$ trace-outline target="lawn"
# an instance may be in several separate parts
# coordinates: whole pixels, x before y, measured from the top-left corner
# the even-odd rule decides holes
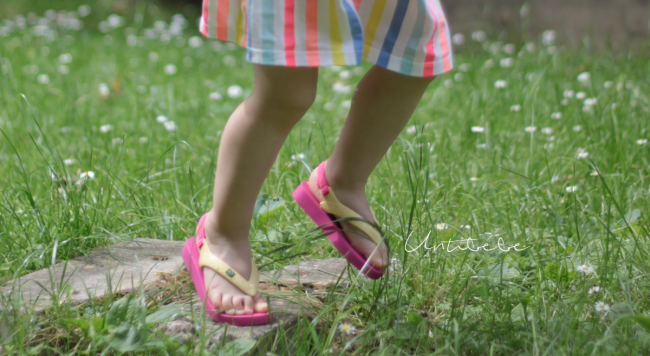
[[[387,279],[373,283],[351,276],[352,287],[333,290],[323,301],[317,323],[302,322],[303,334],[280,336],[297,348],[299,354],[404,355],[419,354],[534,354],[647,355],[650,351],[650,219],[649,71],[646,45],[624,54],[552,45],[552,33],[511,44],[489,35],[467,33],[455,56],[455,71],[439,78],[430,86],[412,119],[372,176],[366,190],[391,248],[392,267]],[[98,247],[138,237],[183,241],[192,236],[197,219],[210,207],[213,176],[221,131],[230,113],[252,89],[252,68],[239,48],[198,37],[194,19],[140,6],[130,15],[113,15],[99,6],[88,15],[39,11],[38,15],[0,18],[0,279],[4,284],[14,278],[87,253]],[[259,196],[277,209],[256,216],[250,232],[254,258],[263,271],[310,259],[337,257],[337,252],[292,199],[291,192],[333,150],[355,87],[368,67],[321,69],[317,101],[287,139]],[[109,299],[89,305],[54,305],[51,310],[34,316],[4,307],[1,345],[8,353],[73,354],[112,353],[110,348],[69,320],[87,320],[106,315],[115,301]],[[195,349],[151,330],[137,354],[184,354]],[[275,354],[287,352],[278,345]]]

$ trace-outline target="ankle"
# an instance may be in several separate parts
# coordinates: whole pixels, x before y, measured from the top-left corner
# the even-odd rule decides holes
[[[248,238],[248,227],[245,229],[235,228],[221,224],[217,215],[212,209],[207,215],[204,224],[206,234],[206,238],[209,244],[216,245],[223,243],[231,245],[249,245]]]

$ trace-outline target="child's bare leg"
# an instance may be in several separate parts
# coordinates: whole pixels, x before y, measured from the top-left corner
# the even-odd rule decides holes
[[[317,68],[291,68],[255,65],[255,79],[253,93],[240,104],[230,117],[223,131],[218,154],[212,209],[209,213],[205,223],[207,241],[212,252],[248,280],[251,272],[251,254],[248,236],[255,202],[264,181],[282,145],[291,129],[301,118],[311,105],[315,97],[318,72]],[[204,268],[205,282],[208,287],[208,297],[216,308],[234,314],[247,314],[267,311],[266,301],[258,294],[254,297],[250,297],[209,268]]]
[[[423,94],[432,79],[407,76],[374,66],[366,74],[359,84],[353,98],[351,109],[333,153],[327,161],[325,172],[330,185],[336,192],[336,196],[341,202],[366,219],[372,221],[372,215],[365,192],[365,185],[370,175],[411,117]],[[367,258],[376,249],[376,245],[368,239],[352,234],[347,234],[353,246]],[[373,255],[370,261],[373,266],[381,268],[387,264],[386,247],[382,244],[378,252]],[[320,201],[323,197],[317,189],[315,169],[310,178],[310,189]],[[360,231],[349,224],[344,223],[343,228],[363,235]]]

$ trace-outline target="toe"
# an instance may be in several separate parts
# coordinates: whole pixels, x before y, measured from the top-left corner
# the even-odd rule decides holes
[[[254,311],[257,312],[264,313],[268,311],[268,305],[265,299],[258,293],[255,298],[254,303]]]
[[[253,298],[248,296],[247,296],[243,298],[244,308],[244,314],[253,314],[254,312],[254,307]]]
[[[231,314],[231,315],[235,313],[235,310],[233,304],[233,296],[231,295],[223,295],[222,300],[222,308],[226,314]]]
[[[240,315],[244,314],[244,296],[237,296],[233,297],[233,307],[235,311],[235,314]]]
[[[215,290],[210,290],[208,297],[211,302],[213,305],[214,309],[218,311],[222,310],[222,294]]]

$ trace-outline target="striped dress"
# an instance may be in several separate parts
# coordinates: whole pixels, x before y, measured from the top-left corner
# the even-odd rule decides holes
[[[444,73],[452,69],[452,56],[449,29],[439,0],[203,0],[202,15],[200,22],[200,31],[207,37],[235,43],[247,49],[247,59],[253,63],[291,67],[307,66],[312,67],[335,65],[359,65],[364,60],[393,71],[412,76],[429,77]]]

